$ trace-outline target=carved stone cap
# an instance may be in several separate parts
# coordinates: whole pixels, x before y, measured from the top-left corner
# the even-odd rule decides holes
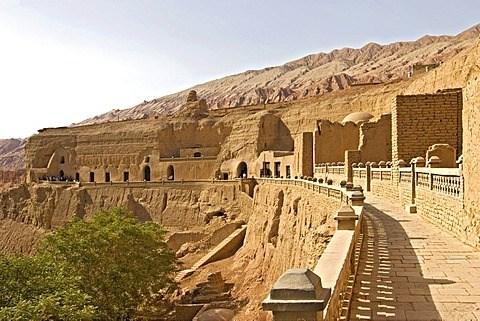
[[[360,185],[355,185],[354,187],[353,185],[352,191],[358,191],[363,192],[363,187]]]
[[[424,158],[420,156],[419,157],[413,158],[411,161],[411,163],[415,164],[419,167],[421,167],[425,166],[425,158]]]
[[[318,299],[321,292],[322,286],[320,277],[310,270],[303,268],[298,268],[294,269],[291,269],[285,272],[274,285],[270,293],[270,298],[279,300]]]
[[[432,156],[428,161],[428,165],[437,164],[441,162],[441,159],[437,156]]]
[[[351,194],[350,199],[354,205],[360,203],[358,202],[363,202],[365,200],[365,196],[364,196],[363,192],[359,191],[355,191]]]
[[[320,311],[324,309],[330,297],[331,290],[323,288],[320,277],[309,269],[301,268],[287,270],[273,286],[269,296],[262,304],[263,310],[278,311]]]
[[[337,215],[334,219],[336,220],[353,219],[358,219],[358,217],[352,207],[348,205],[344,205],[338,210]]]
[[[408,164],[402,159],[401,159],[397,161],[397,166],[400,167],[407,167]]]

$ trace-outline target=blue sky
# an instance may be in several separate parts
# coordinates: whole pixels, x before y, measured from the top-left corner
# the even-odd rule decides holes
[[[404,0],[400,1],[388,0],[337,1],[229,0],[149,0],[0,0],[0,138],[29,136],[42,127],[67,125],[113,109],[130,107],[145,99],[151,99],[186,88],[192,85],[234,73],[281,64],[308,54],[345,47],[360,47],[371,41],[382,43],[416,39],[426,34],[455,34],[479,22],[480,0],[445,1],[441,0]]]

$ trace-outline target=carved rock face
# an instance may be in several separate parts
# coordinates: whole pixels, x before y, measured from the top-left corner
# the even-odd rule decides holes
[[[197,93],[195,90],[191,90],[188,95],[187,98],[187,102],[196,102],[198,100]]]

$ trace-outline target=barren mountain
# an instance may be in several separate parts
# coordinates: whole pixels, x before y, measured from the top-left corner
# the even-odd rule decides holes
[[[7,170],[14,170],[24,168],[24,153],[25,139],[0,139],[0,170],[4,171]]]
[[[211,109],[215,109],[280,102],[292,101],[303,98],[317,96],[359,85],[389,83],[407,78],[409,67],[415,64],[440,64],[467,48],[471,47],[480,34],[480,24],[454,36],[425,36],[415,41],[407,42],[398,42],[386,45],[370,43],[359,49],[345,48],[326,53],[312,54],[279,66],[256,70],[252,70],[208,82],[171,95],[144,102],[131,108],[122,110],[117,109],[86,120],[79,124],[86,124],[121,119],[137,119],[144,118],[157,114],[174,113],[180,109],[190,90],[195,90],[201,98],[205,98]]]
[[[223,109],[217,112],[223,114],[229,113],[228,107],[235,107],[268,103],[268,108],[280,110],[283,120],[295,129],[305,130],[305,124],[315,119],[341,120],[347,113],[363,110],[378,116],[382,113],[389,112],[390,102],[395,95],[404,93],[427,92],[441,88],[464,87],[466,79],[462,72],[466,64],[476,63],[474,49],[480,47],[480,24],[454,36],[425,36],[413,42],[400,42],[384,45],[370,43],[359,49],[346,48],[326,53],[313,54],[280,66],[250,71],[201,84],[181,92],[149,101],[128,109],[112,111],[83,121],[79,125],[128,119],[146,118],[155,115],[173,114],[180,110],[191,90],[196,90],[199,97],[205,98],[211,109]],[[24,141],[18,139],[0,140],[0,170],[11,170],[23,168]],[[439,63],[443,65],[433,71],[408,79],[407,74],[410,67],[416,64]],[[176,115],[181,117],[182,113]]]

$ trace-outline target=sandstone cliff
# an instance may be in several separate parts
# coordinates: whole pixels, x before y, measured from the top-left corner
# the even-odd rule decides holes
[[[122,187],[72,187],[43,184],[31,185],[21,185],[0,193],[0,253],[31,253],[35,250],[35,246],[42,235],[64,225],[75,217],[87,219],[98,211],[103,209],[107,210],[113,207],[123,207],[129,210],[142,220],[149,220],[162,224],[171,232],[192,229],[204,229],[217,216],[221,216],[222,221],[226,223],[242,218],[242,207],[239,199],[237,186],[218,184],[197,186],[151,186],[126,188]]]
[[[259,185],[256,189],[253,208],[248,220],[247,231],[243,247],[232,257],[206,266],[193,276],[182,283],[182,288],[188,288],[205,279],[209,273],[221,271],[228,281],[234,284],[233,295],[241,306],[240,312],[235,316],[235,321],[268,320],[269,315],[261,310],[260,305],[273,284],[283,272],[292,267],[306,267],[313,268],[326,246],[334,231],[334,222],[333,218],[340,205],[340,201],[293,186],[277,186],[269,185]]]

